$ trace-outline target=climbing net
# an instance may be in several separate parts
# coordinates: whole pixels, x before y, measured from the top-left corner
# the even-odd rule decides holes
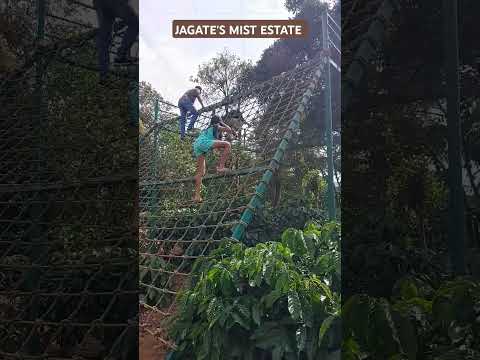
[[[137,274],[137,234],[135,198],[137,187],[138,140],[135,129],[125,125],[129,113],[127,94],[130,82],[128,71],[116,71],[113,82],[106,88],[98,85],[95,41],[95,12],[90,4],[70,0],[50,3],[45,16],[45,39],[40,42],[32,40],[24,49],[25,62],[0,79],[0,124],[0,359],[22,359],[121,358],[121,354],[131,358],[136,355],[138,279]],[[28,2],[23,24],[37,24],[34,2]],[[91,18],[91,24],[82,23],[80,19]],[[27,34],[36,30],[25,25]]]
[[[289,143],[296,141],[301,121],[312,108],[312,98],[320,93],[324,82],[322,77],[327,58],[322,53],[308,62],[261,84],[242,90],[219,103],[204,108],[195,126],[201,129],[207,127],[213,113],[227,120],[236,112],[241,112],[244,122],[239,137],[232,141],[232,149],[228,165],[230,172],[221,175],[213,172],[218,155],[207,155],[207,173],[203,180],[203,202],[199,204],[192,200],[194,185],[195,162],[192,152],[193,135],[181,142],[178,133],[178,115],[171,111],[159,111],[158,119],[141,140],[140,147],[140,230],[139,239],[141,303],[156,316],[166,320],[174,311],[176,294],[186,285],[194,260],[206,254],[225,238],[244,239],[246,229],[256,211],[263,207],[269,182],[281,163]]]

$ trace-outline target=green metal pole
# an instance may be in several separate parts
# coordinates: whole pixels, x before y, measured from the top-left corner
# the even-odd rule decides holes
[[[336,218],[336,207],[334,177],[333,146],[332,108],[331,99],[331,83],[329,45],[328,24],[327,26],[328,17],[327,10],[324,10],[322,17],[322,25],[323,47],[326,52],[328,59],[325,71],[325,88],[324,92],[325,114],[325,132],[327,148],[327,166],[328,170],[327,181],[328,186],[327,197],[327,203],[329,220],[334,221]]]
[[[155,101],[154,114],[154,124],[155,128],[154,133],[154,163],[152,164],[153,168],[153,173],[155,177],[156,178],[157,178],[158,172],[159,148],[159,133],[158,126],[155,126],[158,124],[159,118],[159,100],[157,97]]]
[[[457,0],[444,0],[443,5],[445,24],[445,47],[446,63],[447,85],[447,119],[448,141],[449,177],[449,222],[448,241],[452,267],[454,274],[461,275],[465,273],[465,213],[464,194],[462,177],[461,126],[459,115],[459,101],[460,97],[459,84],[459,72],[458,23],[458,5]]]
[[[139,91],[138,82],[134,80],[130,80],[128,87],[128,110],[129,122],[131,126],[138,129],[139,123]]]
[[[158,179],[158,171],[159,149],[159,130],[157,126],[159,119],[159,100],[160,99],[156,98],[154,108],[154,124],[155,128],[153,136],[153,155],[151,167],[151,178],[154,180]],[[155,214],[157,211],[158,197],[159,189],[154,185],[152,185],[149,192],[150,203],[149,204],[149,209],[151,214]],[[155,232],[151,231],[156,227],[157,221],[156,217],[150,216],[148,223],[148,234],[149,238],[155,237]],[[157,250],[156,248],[156,244],[152,243],[150,247],[150,252],[153,253]]]
[[[46,121],[47,115],[46,103],[44,99],[44,83],[45,63],[43,57],[39,57],[36,62],[35,67],[35,97],[34,101],[38,114],[36,122],[34,126],[37,130],[37,139],[33,146],[34,155],[37,161],[37,165],[34,171],[37,173],[37,181],[42,182],[46,180],[40,175],[44,172],[47,165],[45,155],[43,152],[48,138],[44,132],[47,127]],[[42,220],[45,207],[40,203],[36,203],[31,205],[30,215],[34,222],[29,232],[33,238],[42,241],[41,238],[43,235],[47,236],[47,232],[42,225],[37,224]],[[46,0],[37,0],[37,29],[36,38],[37,44],[41,44],[45,37]],[[32,249],[32,253],[38,256],[42,249],[35,245]],[[43,194],[41,198],[46,200],[48,197]]]
[[[46,0],[37,0],[37,29],[36,38],[37,44],[41,44],[45,37],[45,27],[46,5]],[[43,59],[39,58],[36,63],[36,91],[37,101],[42,102],[43,94],[43,82],[44,72]]]
[[[48,228],[42,224],[47,216],[44,209],[49,207],[41,203],[48,201],[48,195],[42,192],[37,199],[39,202],[30,204],[28,215],[33,223],[26,234],[31,241],[31,248],[26,251],[26,255],[30,257],[33,266],[26,271],[23,276],[23,282],[19,287],[23,291],[32,293],[38,290],[42,271],[34,265],[44,265],[48,263],[48,247],[40,244],[48,239]],[[37,165],[33,170],[36,174],[36,180],[43,185],[47,180],[42,174],[47,166],[45,154],[43,152],[48,138],[45,133],[48,111],[45,107],[46,103],[44,99],[44,83],[45,63],[43,57],[40,56],[37,60],[35,66],[35,83],[34,102],[38,116],[36,116],[33,125],[37,132],[37,137],[33,144],[32,152],[37,161]],[[37,0],[37,26],[36,41],[40,46],[44,39],[45,31],[46,0]],[[37,353],[40,349],[37,343],[38,332],[35,328],[25,340],[25,349],[26,355],[32,355]],[[38,318],[39,308],[39,300],[37,296],[32,295],[26,311],[26,317],[34,319]]]
[[[45,25],[46,5],[46,0],[38,0],[37,3],[37,16],[38,20],[37,25],[37,40],[41,40],[40,41],[44,39],[45,31]]]

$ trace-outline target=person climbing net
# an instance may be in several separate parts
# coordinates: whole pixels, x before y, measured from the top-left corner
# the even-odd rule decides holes
[[[236,132],[227,125],[221,121],[220,117],[214,114],[211,118],[210,125],[200,133],[193,145],[193,149],[197,162],[197,169],[195,177],[195,193],[193,199],[196,202],[202,202],[201,191],[202,179],[206,172],[206,154],[213,149],[218,149],[222,151],[216,170],[220,174],[230,170],[224,166],[225,165],[231,150],[231,142],[220,140],[222,133],[232,134],[232,135],[236,136]]]
[[[201,95],[202,90],[201,86],[196,86],[196,87],[185,92],[179,100],[178,102],[178,106],[180,110],[180,136],[182,140],[185,138],[185,128],[187,120],[187,115],[190,115],[190,121],[188,126],[187,131],[193,130],[194,126],[199,114],[194,105],[195,101],[198,99],[203,109],[203,101],[200,95]]]

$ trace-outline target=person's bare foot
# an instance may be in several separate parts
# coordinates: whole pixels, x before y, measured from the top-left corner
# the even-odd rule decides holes
[[[200,203],[204,200],[199,196],[194,196],[192,199],[193,201],[197,203]]]
[[[179,256],[183,255],[183,249],[177,244],[175,244],[175,245],[170,252],[170,255]]]
[[[230,170],[230,169],[223,167],[218,167],[216,169],[218,174],[219,173],[224,173]]]

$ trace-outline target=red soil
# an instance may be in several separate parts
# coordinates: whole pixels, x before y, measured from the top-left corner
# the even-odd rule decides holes
[[[165,323],[166,317],[160,313],[141,307],[140,310],[140,319],[139,350],[140,360],[164,360],[171,347],[168,341],[167,335],[167,331],[165,327]]]

